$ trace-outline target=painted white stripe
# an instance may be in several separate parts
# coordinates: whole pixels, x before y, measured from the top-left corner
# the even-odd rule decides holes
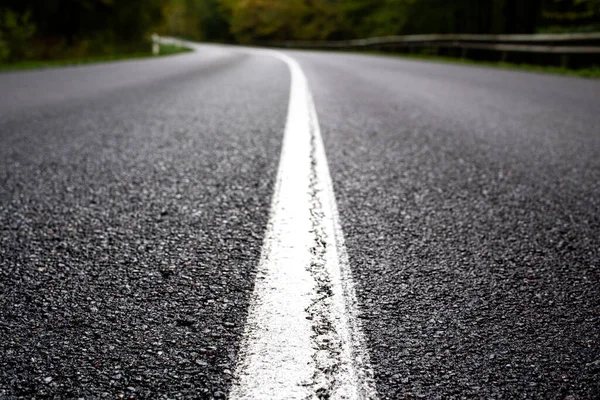
[[[287,63],[291,73],[290,100],[277,181],[267,230],[256,278],[255,287],[233,385],[229,395],[231,399],[377,399],[368,357],[356,312],[356,301],[332,187],[315,108],[306,78],[297,62],[283,53],[268,51],[272,55]]]

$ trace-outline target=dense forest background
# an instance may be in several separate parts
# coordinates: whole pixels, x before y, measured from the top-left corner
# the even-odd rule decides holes
[[[600,0],[310,0],[38,0],[3,0],[0,6],[0,61],[83,57],[91,55],[132,52],[148,46],[149,35],[153,32],[205,41],[248,43],[270,40],[332,40],[403,34],[434,33],[514,33],[600,31]]]

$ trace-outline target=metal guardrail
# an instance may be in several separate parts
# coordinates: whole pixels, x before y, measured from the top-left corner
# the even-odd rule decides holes
[[[567,67],[569,55],[580,54],[600,54],[600,33],[586,33],[584,34],[534,34],[530,35],[520,34],[501,35],[479,34],[439,34],[378,37],[362,39],[331,41],[270,41],[253,43],[260,46],[307,49],[350,49],[373,48],[378,49],[391,48],[397,50],[404,48],[412,50],[414,48],[430,48],[435,54],[439,48],[457,48],[462,50],[461,57],[466,57],[469,49],[486,50],[499,52],[503,55],[501,60],[505,61],[509,52],[522,53],[540,53],[561,55],[561,64]],[[152,50],[156,56],[160,51],[159,44],[170,44],[182,46],[184,42],[180,39],[165,37],[152,34]]]
[[[444,46],[457,47],[477,43],[477,48],[495,50],[500,50],[496,46],[502,46],[511,45],[510,49],[506,48],[500,49],[504,51],[551,52],[559,52],[558,50],[568,52],[573,51],[579,53],[595,53],[600,52],[600,46],[581,46],[573,47],[568,45],[569,42],[600,41],[600,33],[593,33],[589,34],[542,34],[524,35],[520,34],[508,35],[445,34],[429,35],[390,36],[348,40],[332,41],[272,41],[264,43],[271,46],[307,48],[346,48],[385,45],[421,44],[425,45],[436,44],[440,47]],[[545,46],[539,43],[552,43]],[[528,45],[535,42],[536,46]]]
[[[457,48],[462,49],[462,57],[466,57],[466,52],[470,49],[486,50],[502,52],[502,59],[505,60],[507,52],[562,54],[561,62],[565,67],[568,62],[568,56],[572,54],[600,54],[600,33],[589,33],[587,34],[537,34],[527,35],[521,34],[499,35],[477,34],[440,34],[378,37],[362,39],[331,41],[268,41],[260,44],[272,47],[277,47],[311,49],[349,49],[372,48],[378,49],[387,48],[432,48],[434,53],[440,48]],[[594,44],[588,45],[589,41]]]

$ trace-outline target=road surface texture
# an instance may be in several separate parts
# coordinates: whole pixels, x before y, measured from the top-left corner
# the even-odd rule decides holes
[[[281,60],[259,50],[217,46],[197,46],[197,52],[158,59],[0,74],[0,399],[121,399],[226,398],[232,387],[274,191],[290,93],[290,70]],[[286,51],[302,67],[312,91],[356,291],[358,311],[380,399],[600,399],[600,81],[341,53]]]

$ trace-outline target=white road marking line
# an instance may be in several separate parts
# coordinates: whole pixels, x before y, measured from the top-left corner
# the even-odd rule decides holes
[[[268,226],[257,273],[255,286],[232,388],[229,395],[231,399],[377,399],[373,376],[358,319],[355,296],[328,168],[315,109],[307,80],[298,62],[283,53],[268,51],[272,55],[287,63],[291,73],[291,84],[289,106],[277,181]]]

